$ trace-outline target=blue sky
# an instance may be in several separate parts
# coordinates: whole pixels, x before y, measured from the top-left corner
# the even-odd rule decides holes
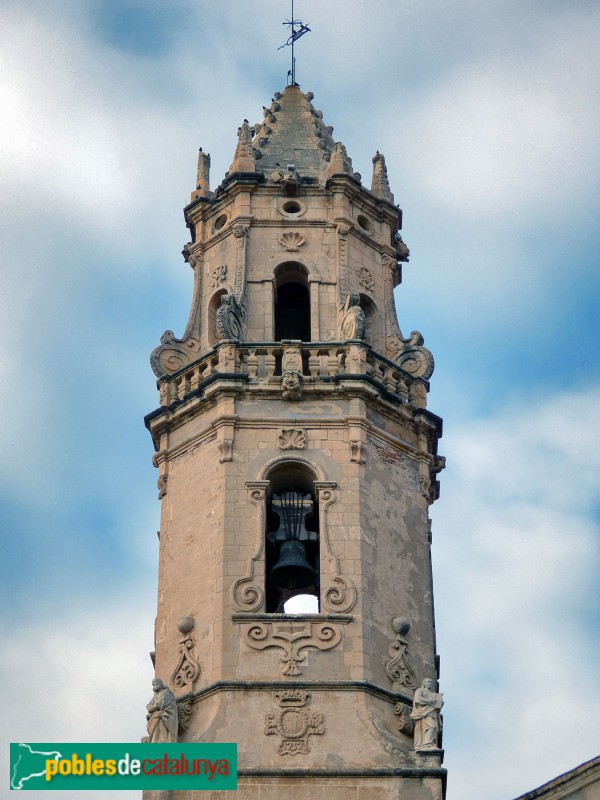
[[[401,328],[421,331],[436,360],[429,407],[444,418],[442,495],[432,510],[438,644],[442,660],[448,800],[508,799],[597,754],[600,542],[599,199],[600,7],[584,0],[441,0],[434,4],[398,0],[329,2],[297,0],[296,12],[313,30],[299,43],[297,76],[368,183],[373,152],[384,152],[411,256],[396,300]],[[151,443],[142,418],[158,404],[148,356],[165,329],[183,332],[191,298],[191,272],[179,254],[188,237],[181,211],[194,187],[198,146],[211,153],[213,187],[229,167],[240,121],[260,119],[262,106],[285,85],[289,51],[276,51],[285,38],[288,2],[211,2],[2,0],[0,38],[1,317],[0,322],[2,613],[3,741],[134,741],[144,733],[144,708],[149,696],[159,517]]]

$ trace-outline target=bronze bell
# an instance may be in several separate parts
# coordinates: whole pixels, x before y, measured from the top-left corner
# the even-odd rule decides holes
[[[278,560],[271,570],[269,576],[269,583],[274,586],[280,588],[294,589],[303,588],[313,585],[316,581],[317,573],[307,560],[305,548],[302,542],[295,540],[287,540],[282,543]]]

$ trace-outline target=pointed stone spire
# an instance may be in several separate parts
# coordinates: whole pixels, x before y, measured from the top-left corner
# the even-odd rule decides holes
[[[255,159],[252,144],[252,137],[253,131],[251,130],[247,120],[245,119],[242,125],[238,130],[238,141],[233,160],[229,169],[229,174],[236,172],[255,172]]]
[[[210,167],[211,161],[210,154],[203,152],[202,148],[199,149],[197,176],[197,190],[200,194],[205,196],[210,193]]]
[[[325,172],[325,180],[327,180],[334,175],[339,174],[353,174],[352,165],[351,161],[348,156],[345,146],[340,142],[336,142]]]
[[[256,162],[256,171],[261,172],[267,180],[277,180],[277,175],[287,174],[289,166],[294,165],[294,172],[302,179],[312,178],[322,181],[335,147],[335,143],[331,134],[333,129],[324,124],[322,112],[312,105],[313,96],[311,92],[303,93],[298,85],[288,85],[282,93],[275,93],[271,105],[263,108],[263,121],[256,129],[253,143]]]
[[[378,150],[372,160],[373,164],[373,171],[371,191],[374,195],[387,202],[394,203],[394,196],[390,189],[385,160],[384,156]]]

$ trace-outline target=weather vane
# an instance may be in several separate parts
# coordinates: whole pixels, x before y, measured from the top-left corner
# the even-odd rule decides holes
[[[295,86],[295,68],[294,45],[297,40],[306,33],[310,32],[310,28],[299,20],[294,20],[294,0],[291,0],[291,20],[286,21],[282,24],[291,28],[291,34],[285,43],[277,49],[280,50],[287,46],[291,46],[291,70],[288,71],[288,79],[291,78],[291,84]]]

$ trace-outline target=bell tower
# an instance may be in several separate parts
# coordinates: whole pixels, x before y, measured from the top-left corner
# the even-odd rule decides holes
[[[155,446],[161,514],[159,581],[154,655],[156,674],[174,692],[179,712],[179,741],[238,742],[238,795],[243,800],[290,797],[296,800],[442,800],[446,783],[442,759],[428,508],[438,495],[437,475],[445,463],[436,450],[442,421],[425,407],[434,360],[417,331],[405,337],[398,326],[393,295],[409,252],[400,235],[402,216],[390,189],[384,157],[375,153],[370,188],[364,186],[348,155],[306,93],[295,83],[275,95],[259,124],[242,123],[230,170],[214,192],[209,185],[210,156],[200,150],[197,183],[184,213],[191,239],[182,252],[195,277],[190,317],[181,339],[168,330],[151,356],[161,403],[145,420]]]

